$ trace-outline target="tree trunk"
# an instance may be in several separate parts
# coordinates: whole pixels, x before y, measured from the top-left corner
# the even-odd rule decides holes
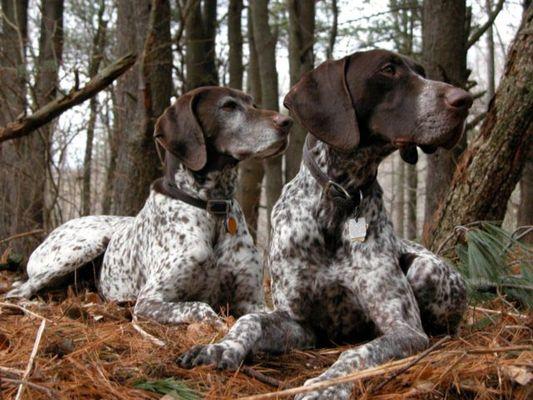
[[[310,71],[313,67],[314,61],[313,53],[315,14],[315,0],[287,0],[287,4],[289,12],[289,56],[290,82],[291,86],[296,84],[304,72]],[[285,181],[288,182],[299,172],[303,146],[307,132],[308,131],[296,122],[291,129],[291,136],[289,146],[285,154],[286,165],[285,176]]]
[[[487,30],[487,79],[488,83],[487,90],[487,96],[489,103],[494,95],[495,91],[495,58],[494,45],[493,28],[491,24]],[[489,18],[492,10],[492,0],[486,0],[486,7],[487,15]]]
[[[82,215],[89,215],[91,212],[91,188],[92,154],[95,128],[97,113],[97,97],[95,96],[90,99],[89,108],[90,112],[89,119],[87,126],[87,133],[83,169],[82,206]],[[98,15],[97,31],[93,39],[91,59],[89,63],[88,74],[89,78],[93,78],[98,72],[103,56],[104,46],[105,48],[107,22],[103,18],[105,7],[105,1],[100,0]]]
[[[115,139],[118,144],[118,157],[114,182],[114,212],[123,215],[135,215],[143,205],[149,192],[150,183],[160,175],[159,163],[152,137],[154,121],[168,105],[172,91],[172,61],[170,27],[170,6],[168,0],[140,0],[132,1],[118,0],[118,40],[119,54],[132,51],[143,54],[141,65],[136,65],[117,85],[118,124]]]
[[[258,211],[260,203],[261,191],[261,185],[264,174],[263,162],[255,159],[249,159],[239,164],[239,186],[237,192],[237,198],[241,206],[251,234],[255,240],[257,236]],[[248,68],[248,87],[247,91],[253,96],[256,104],[262,104],[261,83],[256,49],[253,31],[253,21],[250,7],[248,7],[248,16],[247,20],[248,28],[249,59]]]
[[[256,0],[250,4],[252,12],[255,45],[256,45],[262,93],[262,99],[261,106],[267,109],[279,111],[278,96],[278,77],[276,67],[276,59],[275,50],[277,38],[272,33],[269,24],[268,0]],[[268,231],[270,231],[270,215],[273,207],[280,195],[283,184],[282,173],[281,156],[276,157],[265,160],[266,189],[268,224],[267,223]]]
[[[241,27],[241,15],[243,7],[242,0],[229,0],[228,23],[228,32],[229,54],[229,86],[242,91],[243,85],[243,39]]]
[[[337,0],[331,0],[332,21],[330,30],[328,38],[328,44],[326,48],[326,59],[332,59],[333,57],[334,46],[336,41],[338,29],[338,5]]]
[[[186,52],[185,56],[186,66],[186,90],[191,90],[201,86],[214,85],[218,85],[218,77],[215,60],[216,12],[217,0],[203,0],[203,8],[201,0],[188,0],[187,8],[190,10],[185,20]]]
[[[0,37],[0,124],[4,126],[26,110],[26,96],[27,95],[25,57],[27,39],[28,7],[28,1],[10,0],[1,0],[2,14],[0,18],[3,33]],[[10,190],[0,190],[0,238],[26,231],[23,209],[24,204],[24,183],[28,182],[27,172],[29,168],[29,161],[27,156],[28,141],[27,139],[18,143],[5,143],[0,145],[0,187]]]
[[[457,0],[435,1],[425,0],[423,6],[423,57],[428,78],[447,82],[460,87],[464,87],[467,79],[466,58],[467,51],[466,12],[465,0]],[[451,151],[439,149],[435,154],[428,156],[428,162],[426,182],[426,198],[424,223],[428,224],[440,201],[448,193],[451,180],[456,167],[456,162],[466,145],[465,139]]]
[[[533,151],[530,144],[529,153],[522,174],[520,182],[520,201],[517,218],[517,226],[533,226]],[[533,232],[529,232],[524,238],[524,241],[529,244],[533,244]]]
[[[533,54],[533,7],[529,6],[516,37],[509,51],[505,72],[482,125],[479,135],[462,157],[453,178],[450,189],[435,214],[431,225],[428,225],[424,233],[425,242],[432,250],[436,250],[457,226],[480,220],[502,221],[508,200],[521,175],[532,141],[533,92],[530,87],[533,80],[533,65],[531,61]],[[447,245],[452,245],[457,239],[455,235]]]

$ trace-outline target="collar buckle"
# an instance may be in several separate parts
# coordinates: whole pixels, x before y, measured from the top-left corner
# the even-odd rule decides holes
[[[231,200],[207,200],[206,208],[206,212],[207,211],[215,215],[226,215],[230,212],[231,208]]]
[[[351,199],[351,196],[346,190],[343,186],[337,183],[332,180],[328,180],[324,186],[324,190],[333,197],[344,197],[345,200]],[[331,191],[333,190],[334,192]]]

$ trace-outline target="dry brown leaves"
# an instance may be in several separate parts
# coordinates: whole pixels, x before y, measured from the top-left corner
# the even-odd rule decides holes
[[[134,388],[136,382],[172,377],[180,380],[198,393],[200,398],[215,399],[233,399],[255,395],[264,395],[269,398],[287,398],[281,395],[265,395],[281,390],[298,387],[307,379],[317,375],[331,364],[347,346],[309,351],[295,351],[283,356],[260,356],[248,363],[247,372],[222,372],[205,367],[188,370],[179,368],[175,362],[177,356],[192,345],[217,340],[222,334],[204,323],[187,327],[164,326],[150,321],[137,321],[137,330],[132,322],[130,308],[103,302],[95,293],[71,294],[59,301],[49,299],[30,302],[20,302],[13,306],[0,299],[0,391],[3,398],[14,399],[23,377],[43,317],[47,320],[38,351],[22,395],[23,399],[157,399],[163,395]],[[380,367],[370,373],[354,375],[355,398],[380,399],[418,398],[423,399],[525,399],[531,396],[533,357],[532,314],[520,314],[501,298],[479,309],[470,309],[459,337],[453,338],[403,372],[398,373],[410,360],[401,360]],[[272,378],[271,383],[281,382],[280,389],[259,381],[262,375]],[[391,376],[395,376],[382,387],[378,386]],[[6,280],[6,273],[1,273],[0,280]]]

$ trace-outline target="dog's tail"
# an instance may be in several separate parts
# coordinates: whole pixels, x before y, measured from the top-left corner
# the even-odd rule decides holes
[[[55,229],[37,248],[30,256],[27,266],[28,281],[19,285],[6,294],[6,297],[22,297],[29,298],[37,292],[69,274],[104,253],[113,234],[133,221],[133,217],[107,216],[87,216],[71,220]]]

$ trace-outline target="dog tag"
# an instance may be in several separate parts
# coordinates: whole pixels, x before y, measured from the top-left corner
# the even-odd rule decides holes
[[[225,223],[226,225],[227,232],[231,234],[231,235],[235,235],[236,234],[238,229],[238,225],[236,219],[232,216],[228,216]]]
[[[353,218],[349,219],[349,234],[352,241],[364,242],[366,236],[367,230],[367,226],[366,221],[364,217],[360,217],[358,218]]]

